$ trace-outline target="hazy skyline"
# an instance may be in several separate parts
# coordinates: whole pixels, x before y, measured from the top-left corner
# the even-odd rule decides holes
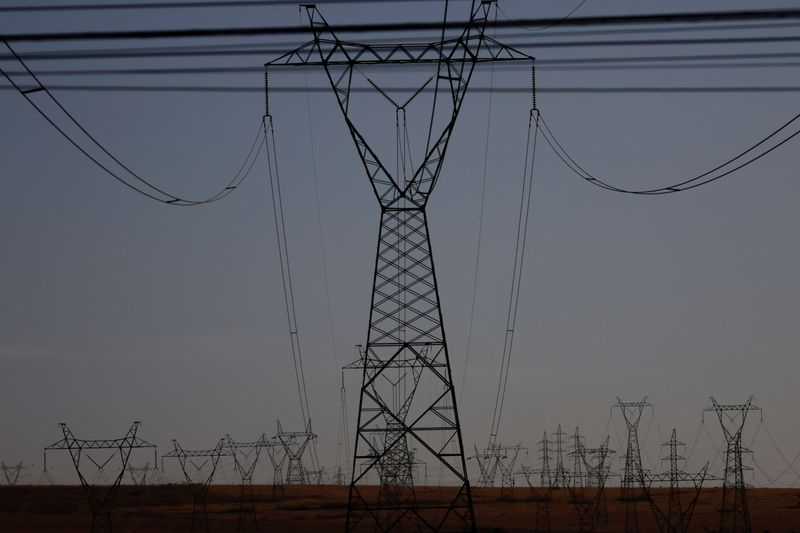
[[[120,437],[135,418],[143,421],[141,436],[167,451],[171,437],[191,448],[211,447],[225,432],[242,441],[273,432],[277,418],[289,429],[300,426],[268,187],[263,159],[241,189],[215,205],[182,209],[148,202],[107,177],[64,141],[13,91],[1,90],[0,99],[3,193],[0,203],[0,377],[1,460],[40,465],[42,448],[60,438],[57,422],[67,421],[79,437]],[[538,146],[527,251],[506,410],[500,441],[524,443],[532,451],[522,462],[533,463],[541,431],[581,429],[594,444],[610,433],[614,450],[624,456],[621,418],[608,427],[609,411],[617,396],[632,401],[648,395],[657,418],[641,447],[654,468],[660,443],[675,426],[684,442],[700,437],[692,468],[716,454],[699,424],[710,395],[731,404],[754,394],[768,426],[790,462],[800,450],[800,423],[796,418],[800,303],[800,251],[797,246],[797,148],[793,142],[721,182],[690,192],[655,198],[626,197],[591,187],[570,173],[543,143]],[[365,343],[379,211],[332,95],[275,93],[271,97],[311,414],[323,465],[331,468],[335,453],[341,366],[355,359],[354,345]],[[542,94],[538,95],[541,112],[581,164],[623,186],[663,185],[709,169],[797,114],[796,94]],[[64,92],[57,95],[96,135],[148,177],[182,195],[201,196],[227,180],[243,159],[264,111],[260,94]],[[460,409],[466,451],[486,443],[504,333],[530,95],[492,94],[483,236],[471,354]],[[468,93],[428,216],[456,387],[464,371],[490,95]],[[100,13],[83,15],[3,14],[0,33],[303,23],[295,7],[277,6],[257,9]],[[797,69],[729,69],[539,72],[538,84],[546,86],[800,85]],[[438,2],[396,5],[321,5],[329,22],[439,20]],[[689,45],[641,49],[525,49],[540,59],[700,52]],[[589,2],[577,13],[587,15],[694,10],[693,2]],[[273,57],[128,60],[129,66],[259,66]],[[563,2],[501,2],[509,17],[563,16]],[[771,478],[787,468],[764,431],[759,430],[753,445],[757,460]],[[362,115],[386,120],[386,144],[393,142],[393,111],[378,98],[365,97]],[[786,52],[791,44],[707,45],[702,53]],[[321,71],[274,73],[274,85],[325,84]],[[261,86],[260,73],[224,78],[197,75],[192,83]],[[526,86],[529,73],[523,70],[494,70],[493,86]],[[358,375],[345,375],[352,426],[355,422]],[[34,68],[88,68],[84,61],[36,62]],[[703,9],[752,9],[752,2],[709,2]],[[492,73],[481,67],[472,83],[488,87]],[[452,2],[453,19],[465,18],[468,2]],[[19,50],[62,49],[58,44],[24,44]],[[720,444],[719,424],[707,418],[707,429]],[[744,437],[749,444],[759,425],[755,415]],[[110,69],[117,62],[93,60],[92,65]],[[768,484],[767,476],[756,470],[756,484]],[[759,8],[786,7],[781,2],[765,2]]]

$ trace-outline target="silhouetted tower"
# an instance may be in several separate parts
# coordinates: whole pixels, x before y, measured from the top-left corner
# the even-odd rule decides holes
[[[606,493],[606,484],[611,467],[611,459],[616,451],[609,449],[609,439],[608,435],[602,445],[596,448],[582,448],[582,454],[586,468],[587,474],[588,485],[594,489],[592,501],[593,513],[593,523],[596,524],[601,520],[607,524],[608,522],[608,513]]]
[[[679,448],[686,446],[677,439],[677,432],[673,428],[670,440],[662,444],[662,448],[668,448],[668,453],[666,457],[662,457],[662,461],[668,463],[668,469],[661,473],[652,475],[647,473],[643,473],[643,487],[661,533],[687,533],[704,481],[711,478],[707,475],[708,463],[697,474],[690,474],[681,469],[681,463],[685,462],[685,458],[680,455]],[[669,487],[666,510],[662,509],[651,496],[649,489],[650,485],[655,482],[660,484],[667,483]],[[693,486],[693,493],[687,504],[684,500],[681,493],[682,489],[681,483],[691,482]]]
[[[521,468],[521,472],[524,476],[531,493],[532,500],[536,506],[536,510],[534,526],[534,531],[539,532],[548,532],[551,530],[550,523],[550,504],[552,492],[556,489],[549,483],[549,479],[546,485],[544,480],[540,475],[541,471],[524,465]],[[541,483],[538,487],[535,482],[538,477]]]
[[[564,453],[567,442],[566,439],[567,434],[562,431],[560,423],[557,429],[552,435],[553,439],[552,441],[555,447],[555,455],[556,461],[555,470],[553,476],[553,488],[567,488],[569,485],[569,474],[564,465]]]
[[[303,456],[309,448],[310,444],[317,439],[317,435],[312,432],[309,420],[305,431],[297,432],[288,432],[283,430],[280,421],[277,421],[277,434],[271,439],[273,444],[282,448],[283,454],[283,458],[286,463],[286,470],[285,483],[289,485],[296,485],[309,484],[311,479],[303,463]]]
[[[0,470],[2,470],[6,486],[13,486],[17,484],[19,480],[21,472],[25,469],[22,461],[18,465],[9,466],[4,463],[0,463]]]
[[[241,481],[238,520],[238,529],[242,530],[249,523],[255,531],[258,526],[256,507],[256,500],[253,485],[253,475],[262,450],[268,447],[267,435],[263,434],[256,441],[248,442],[236,442],[227,434],[225,438],[225,444],[230,454],[233,458],[235,467]]]
[[[547,437],[547,432],[543,431],[543,439],[538,442],[539,448],[538,447],[540,465],[540,469],[539,473],[540,477],[540,486],[554,487],[554,481],[551,469],[550,444],[551,444]]]
[[[445,155],[476,63],[502,61],[530,61],[534,59],[484,35],[492,1],[473,1],[469,21],[456,38],[446,38],[444,25],[441,40],[428,44],[390,44],[370,45],[341,40],[313,5],[306,5],[314,40],[267,64],[267,68],[316,65],[324,68],[381,210],[381,218],[355,441],[346,528],[390,530],[404,526],[429,530],[475,529],[472,500],[429,235],[426,207],[441,173]],[[357,123],[352,98],[353,79],[366,82],[393,107],[392,123],[398,143],[394,152],[396,165],[384,160],[363,133],[363,126],[379,126],[377,114],[371,112],[366,122]],[[442,487],[448,494],[438,503],[426,503],[424,509],[418,506],[409,467],[409,448],[423,450],[454,479]],[[366,75],[371,65],[429,65],[432,75],[412,94],[399,99]],[[429,87],[432,106],[430,119],[425,121],[427,141],[414,144],[424,150],[415,162],[411,156],[411,136],[407,128],[406,107]],[[369,474],[378,470],[382,485],[378,493],[366,488]],[[405,374],[401,397],[393,396],[398,379]],[[430,383],[428,395],[417,392],[417,383]],[[439,99],[440,91],[447,91],[449,98]],[[267,119],[272,129],[267,101]],[[366,466],[357,474],[356,465]],[[433,128],[444,125],[438,134]]]
[[[92,514],[92,525],[90,530],[94,533],[112,530],[111,521],[111,513],[118,488],[127,468],[128,461],[133,449],[144,448],[152,448],[157,455],[156,446],[135,436],[141,422],[135,421],[124,437],[116,439],[108,439],[88,440],[76,438],[64,422],[59,425],[64,438],[44,448],[44,471],[47,472],[47,451],[67,450],[70,454],[84,493],[88,501]],[[98,451],[114,451],[113,455],[104,462],[103,467],[115,456],[119,458],[120,468],[116,476],[105,485],[96,485],[87,481],[81,466],[82,459],[88,457],[94,465],[101,466],[91,455]]]
[[[177,440],[173,439],[173,450],[164,455],[163,458],[177,458],[187,483],[191,490],[193,501],[191,523],[191,532],[209,532],[208,503],[208,492],[219,463],[221,456],[230,456],[231,452],[225,447],[225,439],[220,439],[214,449],[196,450],[187,450],[181,447]]]
[[[711,396],[712,405],[704,409],[704,413],[708,411],[713,412],[717,415],[726,441],[725,464],[723,479],[722,502],[720,510],[720,524],[719,529],[720,533],[735,532],[751,532],[752,528],[747,499],[742,458],[744,450],[742,443],[742,433],[749,411],[761,411],[761,408],[753,404],[753,398],[751,395],[744,404],[720,404]]]
[[[639,531],[638,512],[637,505],[642,496],[643,470],[639,445],[638,432],[638,426],[645,408],[653,406],[647,402],[647,397],[640,401],[634,402],[623,402],[618,396],[617,403],[612,408],[618,408],[622,414],[627,428],[627,443],[624,469],[621,484],[621,498],[625,503],[625,533],[634,533]]]
[[[150,466],[149,462],[142,466],[128,465],[128,471],[133,485],[137,485],[141,486],[146,485],[148,472],[150,471]]]

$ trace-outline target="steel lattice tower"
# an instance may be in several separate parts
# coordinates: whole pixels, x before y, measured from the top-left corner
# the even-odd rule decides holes
[[[669,533],[687,533],[704,481],[711,478],[706,474],[710,463],[707,462],[701,470],[695,474],[688,473],[681,469],[680,463],[685,462],[685,458],[680,455],[679,448],[685,447],[685,443],[678,441],[676,429],[673,428],[670,440],[662,444],[662,448],[668,448],[669,452],[666,457],[662,457],[662,461],[668,462],[669,466],[668,470],[659,474],[642,476],[642,483],[647,494],[649,503],[653,512],[660,530]],[[666,511],[657,505],[648,488],[653,482],[670,484],[666,506]],[[693,486],[693,494],[686,494],[691,497],[688,502],[682,501],[681,482],[691,482]]]
[[[553,443],[555,444],[556,464],[553,479],[553,488],[567,488],[569,485],[569,474],[564,465],[564,453],[566,433],[562,431],[561,425],[559,424],[556,432],[553,433]]]
[[[720,511],[720,533],[731,532],[741,532],[750,533],[752,528],[749,510],[747,502],[742,455],[745,450],[742,445],[742,433],[749,411],[761,411],[761,408],[753,404],[753,398],[751,395],[744,404],[720,404],[711,396],[712,405],[706,408],[704,412],[710,411],[716,414],[720,423],[726,443],[725,464],[723,479],[722,501]]]
[[[621,484],[621,498],[625,503],[625,533],[634,533],[639,531],[637,502],[642,498],[643,471],[638,436],[638,426],[645,408],[653,406],[647,402],[647,396],[640,401],[634,402],[623,402],[618,396],[617,403],[612,408],[618,408],[622,414],[627,428],[627,443],[624,469]]]
[[[363,527],[383,531],[407,528],[437,531],[444,529],[476,530],[459,419],[430,240],[426,210],[430,196],[440,176],[446,151],[476,64],[500,61],[530,61],[534,59],[484,35],[492,0],[473,1],[469,21],[457,37],[445,39],[444,26],[441,41],[427,44],[406,44],[367,45],[340,40],[313,4],[306,6],[314,40],[267,64],[267,69],[280,66],[323,66],[380,207],[380,225],[354,450],[353,471],[348,499],[347,530]],[[431,65],[432,76],[403,104],[399,104],[368,77],[371,86],[395,106],[397,135],[402,138],[403,161],[394,173],[367,141],[351,113],[351,88],[354,75],[361,76],[368,65]],[[417,506],[409,450],[415,448],[423,450],[454,479],[445,502]],[[404,107],[430,84],[433,91],[434,104],[424,157],[408,166]],[[378,471],[381,485],[377,492],[367,487],[369,473]],[[431,395],[417,394],[418,383],[431,383]],[[436,116],[446,117],[440,134],[433,131]],[[439,90],[448,92],[450,97],[439,99],[436,109]],[[365,465],[359,473],[356,465]]]

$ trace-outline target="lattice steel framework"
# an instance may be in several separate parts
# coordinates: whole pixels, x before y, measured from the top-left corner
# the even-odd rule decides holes
[[[620,499],[625,502],[625,533],[635,533],[639,531],[638,508],[638,501],[644,499],[642,482],[643,478],[643,471],[638,434],[638,426],[645,408],[652,408],[651,404],[647,402],[647,397],[635,402],[623,402],[618,396],[617,404],[612,407],[620,410],[626,424],[627,432],[627,441],[624,470],[622,474]]]
[[[711,396],[712,405],[704,409],[703,412],[715,412],[720,423],[726,443],[725,461],[719,531],[720,533],[735,532],[744,532],[748,533],[752,531],[751,519],[748,506],[742,456],[745,450],[742,445],[742,433],[749,411],[757,411],[761,412],[761,408],[753,404],[753,398],[751,395],[744,404],[720,404]]]
[[[142,486],[147,484],[147,476],[150,470],[150,466],[149,462],[142,466],[138,466],[128,465],[128,472],[130,476],[133,485]]]
[[[112,532],[111,513],[120,483],[125,474],[128,462],[133,449],[144,448],[152,448],[157,458],[157,446],[137,437],[136,434],[141,423],[136,420],[123,438],[114,439],[85,440],[76,438],[64,422],[60,425],[64,438],[44,448],[44,471],[47,471],[47,451],[64,450],[69,451],[72,461],[78,475],[84,493],[88,501],[92,514],[91,532]],[[121,466],[117,475],[105,485],[94,485],[87,480],[81,469],[81,460],[85,456],[94,464],[102,469],[99,464],[89,453],[101,450],[114,450],[118,455]],[[104,467],[112,458],[108,458],[103,464]]]
[[[340,40],[313,4],[306,6],[314,39],[266,65],[268,69],[280,66],[323,66],[381,209],[381,219],[354,450],[353,471],[348,500],[347,529],[393,530],[405,527],[436,531],[444,529],[475,530],[475,523],[460,426],[429,235],[425,206],[440,176],[446,151],[476,64],[500,61],[533,61],[531,57],[484,35],[491,1],[473,2],[469,21],[458,37],[427,44],[401,44],[369,45]],[[449,92],[450,98],[441,99],[439,111],[448,118],[440,134],[433,133],[433,111],[423,160],[408,167],[403,158],[402,171],[392,172],[360,131],[350,113],[352,77],[368,65],[431,64],[433,76],[420,87],[419,92],[433,80],[434,103],[440,89]],[[417,446],[435,459],[455,480],[447,499],[441,504],[417,505],[408,450]],[[417,393],[416,384],[429,381],[436,384],[431,399]],[[378,491],[367,488],[369,473],[377,471],[382,482]],[[394,104],[398,113],[405,104],[398,104],[370,79],[370,84]],[[400,398],[393,394],[399,382],[405,382]],[[368,468],[356,473],[356,466],[366,462]]]
[[[23,462],[16,465],[9,466],[4,463],[0,462],[0,470],[2,470],[6,485],[13,486],[17,484],[19,480],[21,473],[25,468]]]
[[[249,524],[253,530],[258,530],[258,523],[256,509],[256,500],[253,485],[253,476],[262,450],[269,447],[269,443],[265,434],[261,435],[258,440],[249,442],[234,441],[229,434],[225,436],[225,444],[234,461],[235,468],[241,479],[239,509],[237,526],[240,531]]]
[[[685,462],[685,458],[680,455],[679,448],[685,447],[685,443],[678,441],[676,429],[673,429],[670,440],[662,444],[662,448],[668,448],[668,455],[661,459],[669,464],[668,471],[653,475],[642,472],[642,483],[647,493],[649,503],[656,519],[657,525],[662,533],[687,533],[704,482],[712,477],[707,474],[709,465],[708,461],[699,472],[693,474],[685,472],[681,467],[681,463]],[[669,483],[669,488],[666,511],[659,507],[649,492],[649,487],[654,483]],[[693,486],[688,503],[682,502],[681,483],[691,482]]]
[[[219,440],[217,444],[213,449],[197,450],[187,450],[181,447],[177,440],[172,440],[174,449],[163,456],[163,458],[177,458],[187,483],[190,488],[193,500],[191,522],[191,532],[208,532],[210,528],[208,513],[208,492],[221,457],[231,455],[230,450],[226,447],[224,438]],[[204,459],[200,464],[196,463],[195,459]],[[191,467],[196,471],[194,476],[190,473]]]
[[[277,420],[277,432],[270,440],[269,445],[273,467],[286,465],[286,474],[280,473],[281,484],[296,485],[310,484],[311,479],[310,472],[306,470],[303,461],[303,457],[311,444],[317,439],[317,435],[311,431],[310,419],[304,431],[291,432],[283,430],[281,423]],[[279,476],[276,470],[276,478]]]

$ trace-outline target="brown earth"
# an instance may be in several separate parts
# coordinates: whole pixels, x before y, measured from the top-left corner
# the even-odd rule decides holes
[[[80,486],[18,486],[0,488],[0,532],[24,533],[29,532],[88,532],[92,524],[88,505]],[[285,498],[272,500],[272,486],[256,486],[258,531],[300,533],[316,531],[343,531],[348,488],[336,486],[301,486],[287,487]],[[116,533],[150,532],[154,533],[189,532],[191,525],[192,498],[188,487],[179,485],[121,486],[112,515],[113,528]],[[535,528],[536,506],[526,489],[517,488],[512,501],[498,501],[499,489],[473,489],[476,518],[480,532],[512,532],[531,531]],[[748,494],[754,532],[800,532],[800,489],[752,489]],[[211,532],[237,531],[239,486],[214,486],[207,500]],[[715,531],[719,524],[720,489],[704,489],[699,499],[690,531]],[[564,490],[555,492],[549,505],[552,531],[577,531],[577,513]],[[617,499],[619,492],[612,488],[607,490],[608,523],[601,523],[596,530],[602,532],[624,532],[625,503]],[[657,531],[652,512],[646,501],[637,504],[641,531]],[[420,499],[436,499],[436,487],[421,487],[416,490]],[[654,498],[658,504],[665,504],[666,492],[655,489]]]

